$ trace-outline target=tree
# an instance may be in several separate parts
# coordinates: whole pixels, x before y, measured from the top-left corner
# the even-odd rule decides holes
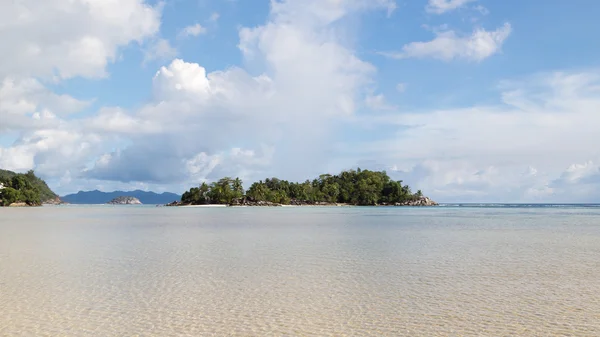
[[[211,183],[209,190],[206,194],[209,199],[213,202],[220,204],[231,204],[235,200],[243,198],[243,191],[242,182],[239,178],[233,179],[229,177],[223,177],[219,181]]]
[[[207,204],[211,202],[209,195],[210,188],[208,184],[205,183],[207,182],[204,182],[200,185],[199,190],[199,200],[198,200],[200,204]]]
[[[8,206],[13,203],[20,202],[24,201],[22,195],[20,191],[11,187],[5,187],[4,189],[0,190],[0,198],[2,201],[2,206]]]
[[[14,189],[19,190],[23,190],[31,187],[24,175],[19,174],[12,178],[11,185]]]
[[[182,203],[186,204],[199,205],[206,204],[210,203],[210,199],[208,196],[208,192],[210,191],[210,187],[204,182],[198,187],[194,187],[189,190],[183,193],[181,200]]]
[[[30,189],[27,189],[22,192],[21,191],[22,201],[23,201],[27,203],[28,205],[33,206],[40,205],[41,203],[40,196],[38,192],[34,190]]]
[[[232,185],[233,199],[242,199],[244,195],[244,191],[241,179],[236,177],[234,181],[233,179]]]
[[[266,201],[268,197],[270,190],[263,181],[259,181],[251,185],[251,186],[246,194],[247,197],[254,201]]]

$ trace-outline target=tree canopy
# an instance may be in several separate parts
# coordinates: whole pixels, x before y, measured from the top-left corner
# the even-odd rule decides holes
[[[181,199],[183,203],[190,204],[230,204],[237,200],[244,198],[244,190],[242,185],[242,181],[238,178],[233,179],[229,177],[225,177],[211,184],[202,183],[199,187],[194,187],[183,194]]]
[[[23,202],[29,205],[39,205],[43,202],[57,197],[48,187],[44,181],[36,176],[34,172],[31,170],[24,174],[14,172],[5,170],[0,170],[0,182],[4,188],[0,190],[0,206],[7,206],[13,203],[19,202]]]
[[[294,202],[305,203],[341,203],[355,205],[375,205],[400,203],[417,199],[422,196],[421,190],[414,194],[408,185],[403,185],[401,181],[395,181],[390,178],[385,171],[357,170],[342,171],[339,175],[323,174],[317,178],[299,183],[273,178],[269,178],[253,183],[245,193],[240,179],[227,177],[211,184],[202,183],[199,187],[194,187],[183,194],[181,201],[185,204],[222,204],[243,203],[243,201],[263,201],[281,204],[289,204]]]

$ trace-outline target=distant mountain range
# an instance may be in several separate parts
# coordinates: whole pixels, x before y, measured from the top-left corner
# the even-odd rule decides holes
[[[166,204],[181,199],[181,196],[176,194],[167,192],[160,194],[138,190],[126,192],[122,191],[107,192],[103,192],[96,190],[92,191],[80,191],[76,194],[72,194],[60,197],[62,201],[72,204],[105,204],[116,198],[125,196],[126,197],[133,197],[138,199],[143,204]]]

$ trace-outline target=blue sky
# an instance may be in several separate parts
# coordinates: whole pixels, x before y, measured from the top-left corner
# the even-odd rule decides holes
[[[247,184],[272,175],[295,180],[357,167],[383,170],[442,202],[600,202],[600,152],[597,148],[600,100],[600,45],[593,42],[600,25],[593,15],[600,11],[600,3],[570,1],[402,0],[174,0],[165,2],[136,0],[25,0],[0,4],[0,19],[6,27],[0,34],[0,42],[13,52],[0,57],[0,167],[20,171],[34,168],[60,195],[81,190],[146,189],[181,192],[193,185],[225,175],[241,176]]]

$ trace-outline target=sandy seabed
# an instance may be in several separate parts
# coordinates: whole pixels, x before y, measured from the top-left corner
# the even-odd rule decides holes
[[[600,231],[598,210],[454,210],[446,208],[411,209],[403,208],[298,208],[283,212],[257,207],[223,210],[194,209],[184,212],[175,208],[111,207],[58,207],[0,210],[0,336],[476,336],[600,336]]]

